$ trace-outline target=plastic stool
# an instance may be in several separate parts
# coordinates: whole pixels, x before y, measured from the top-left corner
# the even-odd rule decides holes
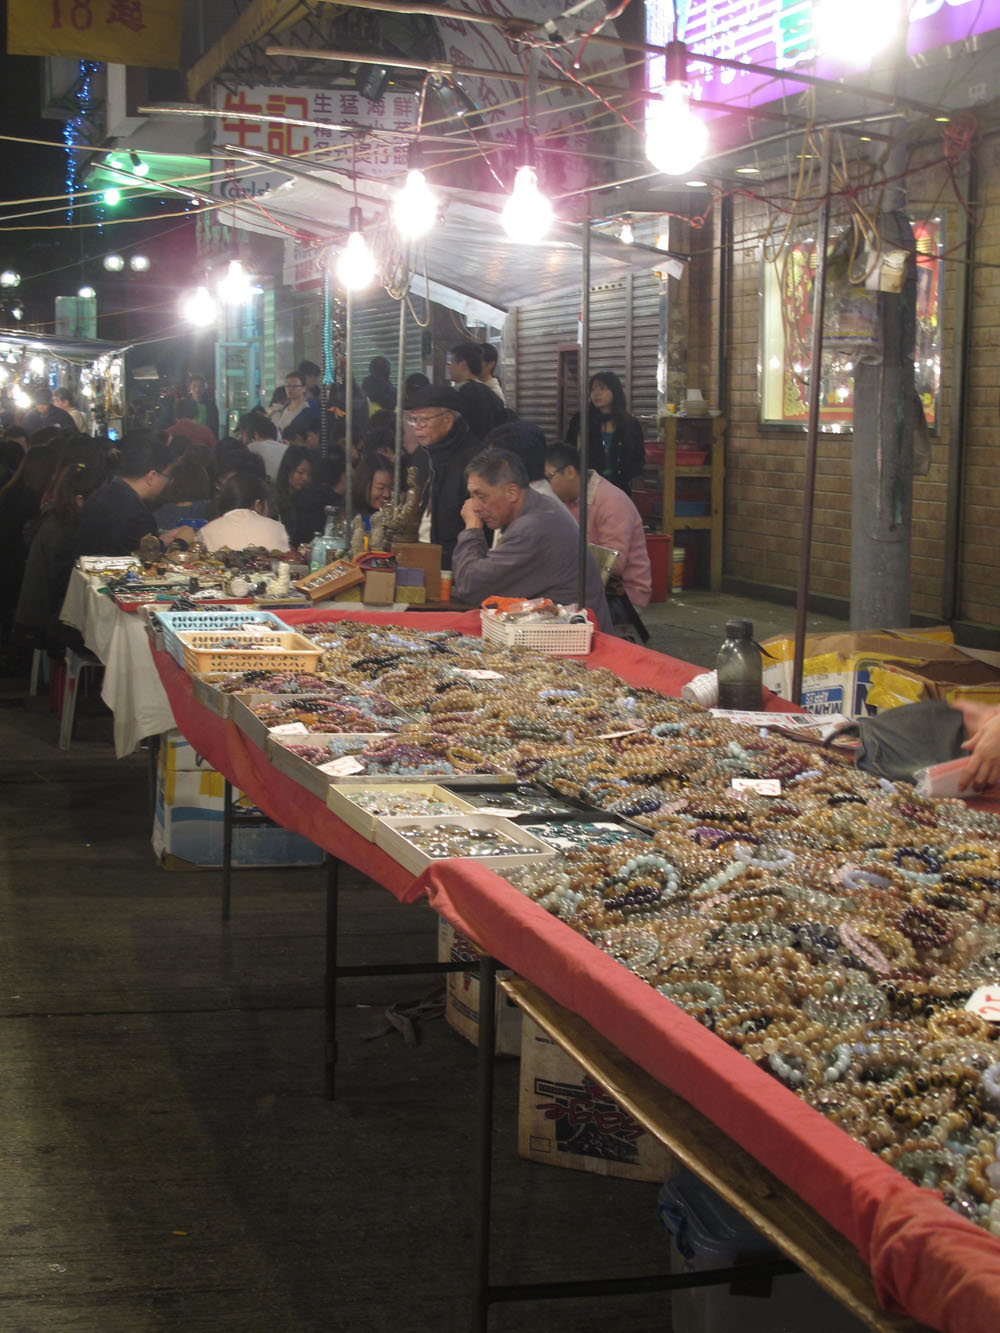
[[[61,750],[68,750],[72,741],[79,680],[82,672],[89,669],[103,670],[103,665],[97,657],[89,653],[79,654],[67,647],[65,655],[65,675],[62,700],[60,733],[58,745]]]

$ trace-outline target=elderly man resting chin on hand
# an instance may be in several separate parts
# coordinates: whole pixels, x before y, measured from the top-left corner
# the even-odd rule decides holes
[[[560,604],[576,603],[578,591],[579,528],[564,506],[532,490],[523,464],[518,457],[503,450],[486,450],[475,456],[466,467],[469,496],[460,513],[466,529],[459,533],[452,557],[454,598],[475,605],[491,595],[529,598],[546,597]],[[601,631],[614,632],[597,565],[588,552],[586,572],[586,605],[594,612]],[[488,526],[502,534],[498,543],[491,551],[485,530]]]

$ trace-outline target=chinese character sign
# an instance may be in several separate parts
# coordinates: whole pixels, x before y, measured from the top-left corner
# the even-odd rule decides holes
[[[7,49],[9,54],[63,57],[146,67],[179,68],[180,46],[183,6],[174,0],[7,0]]]
[[[260,195],[276,187],[285,179],[278,166],[248,169],[245,159],[226,158],[225,147],[232,145],[286,157],[308,155],[312,162],[350,170],[356,165],[360,176],[371,177],[391,176],[406,171],[408,133],[416,124],[417,100],[415,94],[387,91],[380,101],[372,103],[354,90],[284,89],[257,87],[216,92],[216,109],[227,113],[216,120],[215,147],[229,169],[216,183],[216,192],[231,198]],[[342,127],[355,125],[373,130],[371,135],[355,136]]]

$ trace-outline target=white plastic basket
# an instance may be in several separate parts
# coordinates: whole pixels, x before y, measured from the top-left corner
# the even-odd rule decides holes
[[[563,656],[585,656],[591,652],[594,624],[589,620],[579,623],[520,623],[501,620],[493,612],[481,610],[482,636],[486,642],[502,647],[517,647],[539,652]]]

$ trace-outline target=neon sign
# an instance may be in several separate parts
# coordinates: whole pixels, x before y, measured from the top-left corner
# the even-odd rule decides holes
[[[813,0],[677,0],[677,37],[693,49],[718,57],[760,65],[782,72],[812,65],[810,72],[829,78],[843,77],[846,70],[818,57],[814,35]],[[1000,0],[915,0],[909,8],[907,52],[912,56],[1000,28]],[[791,85],[762,74],[697,64],[696,57],[689,60],[693,99],[756,105],[775,99]],[[647,41],[664,46],[673,35],[674,5],[671,0],[647,0]],[[653,90],[663,87],[666,60],[659,56],[648,63],[648,86]]]

